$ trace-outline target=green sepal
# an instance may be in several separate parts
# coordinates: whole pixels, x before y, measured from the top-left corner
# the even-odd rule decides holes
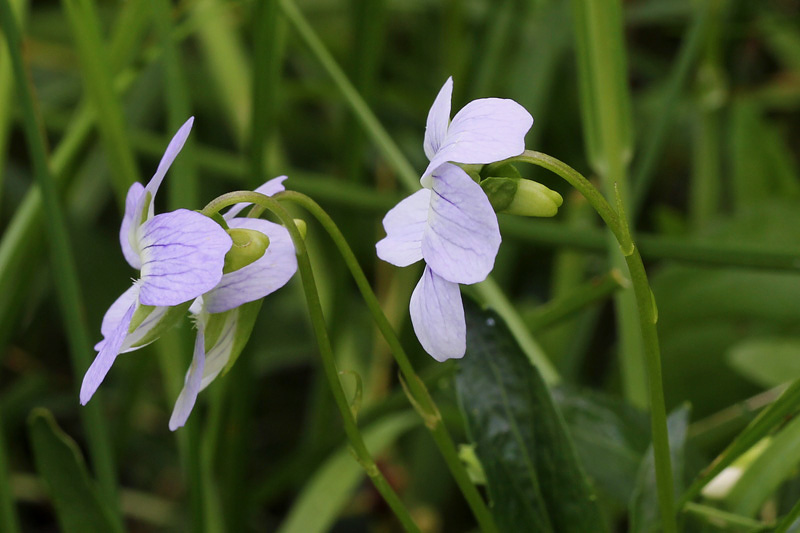
[[[264,234],[258,231],[242,228],[227,229],[227,232],[233,240],[233,245],[226,255],[222,274],[226,274],[240,269],[254,262],[263,256],[269,244],[269,238]]]
[[[130,325],[128,329],[128,333],[133,333],[138,326],[156,309],[156,306],[152,306],[140,304],[138,304],[134,312]]]
[[[179,305],[170,307],[154,328],[150,330],[146,336],[138,342],[131,347],[133,348],[140,347],[149,344],[157,339],[167,330],[177,324],[186,313],[191,304],[191,301]],[[139,307],[150,307],[139,304]],[[137,309],[134,314],[136,317]]]
[[[522,176],[516,167],[516,166],[510,163],[500,163],[498,164],[487,165],[485,168],[485,176],[512,178],[517,179],[522,179]]]
[[[554,216],[564,201],[560,194],[535,181],[520,178],[492,176],[484,180],[481,185],[496,212],[523,216],[550,217]]]
[[[234,336],[234,340],[229,359],[222,371],[220,375],[225,375],[232,367],[241,353],[249,339],[253,329],[258,314],[263,302],[263,298],[252,302],[246,303],[231,311],[237,313],[238,316],[234,317],[237,321]]]

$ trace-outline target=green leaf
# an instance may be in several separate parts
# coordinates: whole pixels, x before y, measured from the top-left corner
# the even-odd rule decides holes
[[[637,484],[631,499],[630,508],[630,533],[648,533],[661,531],[661,518],[658,499],[653,450],[651,445],[640,466],[637,480]],[[683,405],[671,413],[667,420],[673,478],[675,482],[676,496],[680,494],[684,470],[685,448],[690,416],[690,409],[687,405]]]
[[[456,381],[457,391],[467,425],[467,429],[486,474],[487,484],[498,526],[503,531],[550,531],[562,533],[606,530],[605,524],[564,423],[539,372],[530,363],[499,316],[494,312],[481,310],[469,300],[465,300],[468,337],[466,355],[460,363]]]
[[[29,433],[32,443],[36,468],[47,485],[54,504],[61,529],[64,533],[93,533],[122,532],[114,519],[111,511],[99,496],[97,487],[87,472],[83,458],[77,445],[70,437],[59,428],[52,415],[48,410],[39,408],[32,411],[28,421]]]
[[[627,507],[634,489],[641,462],[650,442],[650,431],[648,419],[644,412],[638,410],[618,399],[590,391],[577,391],[564,387],[559,387],[553,391],[554,397],[567,424],[579,457],[597,488],[623,508]]]
[[[353,492],[365,475],[362,468],[353,456],[348,446],[344,446],[329,458],[316,472],[295,502],[287,517],[279,529],[277,533],[321,533],[329,531],[342,510],[350,499]],[[420,421],[414,412],[405,412],[388,416],[372,425],[364,431],[364,439],[368,448],[373,451],[381,451]]]
[[[760,385],[770,388],[800,378],[800,338],[755,338],[743,341],[734,345],[728,352],[728,360],[732,367],[745,377]]]

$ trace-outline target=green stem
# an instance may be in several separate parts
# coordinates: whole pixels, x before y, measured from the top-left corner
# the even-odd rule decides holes
[[[617,240],[630,273],[644,348],[645,367],[649,386],[649,401],[651,413],[651,428],[655,460],[656,478],[663,526],[666,533],[673,533],[678,531],[674,511],[674,494],[665,405],[661,372],[660,350],[656,325],[657,317],[655,303],[640,254],[633,242],[623,211],[616,212],[597,189],[579,173],[559,160],[538,152],[526,151],[521,155],[510,160],[530,163],[548,169],[564,179],[584,196],[603,219]],[[618,209],[623,210],[622,202],[618,202]]]
[[[73,369],[76,375],[81,375],[89,365],[90,342],[85,320],[78,278],[65,219],[58,197],[56,185],[50,170],[43,132],[37,113],[28,75],[22,62],[21,37],[8,0],[0,0],[0,24],[6,37],[15,77],[17,99],[22,110],[25,135],[33,164],[35,177],[41,191],[51,252],[52,270],[65,332],[68,339]],[[121,516],[119,510],[116,477],[112,452],[106,425],[102,415],[100,400],[96,400],[81,410],[93,464],[114,520],[122,528]]]
[[[800,518],[800,499],[792,508],[787,515],[783,517],[773,532],[774,533],[784,533],[788,532],[790,527]]]
[[[350,247],[333,220],[314,200],[300,193],[287,191],[274,196],[278,200],[288,200],[302,206],[317,219],[333,240],[352,275],[377,325],[388,345],[405,379],[405,384],[416,407],[420,412],[454,478],[483,531],[492,532],[497,530],[492,517],[479,493],[470,479],[459,457],[453,440],[442,421],[437,407],[429,392],[422,381],[417,375],[394,330],[384,313],[376,296]]]
[[[8,462],[6,452],[6,443],[2,421],[2,412],[0,412],[0,530],[7,533],[20,533],[19,521],[14,504],[14,498],[11,481],[8,468]]]
[[[748,528],[748,533],[754,533],[758,531],[763,531],[769,528],[769,525],[752,519],[748,517],[732,513],[709,506],[692,503],[688,503],[685,508],[686,512],[702,517],[711,523],[716,525],[721,521],[728,525],[743,527]],[[780,533],[776,529],[774,533]],[[800,512],[800,505],[798,509]]]
[[[365,444],[354,417],[340,380],[321,305],[309,257],[304,240],[292,217],[277,200],[258,193],[247,191],[238,191],[223,195],[209,203],[203,210],[203,215],[212,216],[222,208],[241,202],[252,203],[271,211],[283,224],[289,232],[295,247],[302,284],[311,321],[318,344],[324,371],[338,408],[342,416],[345,430],[355,456],[375,486],[407,531],[420,533],[404,505],[378,468]]]
[[[302,39],[321,63],[362,125],[367,131],[392,167],[394,167],[404,185],[411,190],[419,188],[419,176],[372,112],[369,107],[304,17],[293,0],[279,0],[281,9]]]

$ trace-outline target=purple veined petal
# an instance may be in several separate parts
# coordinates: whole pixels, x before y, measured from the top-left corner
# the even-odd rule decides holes
[[[144,194],[144,187],[141,183],[135,182],[130,187],[126,196],[125,211],[121,225],[120,232],[120,241],[123,254],[129,265],[138,271],[141,267],[141,261],[139,256],[138,243],[136,236],[138,225],[134,225],[133,222],[136,217],[136,213],[137,207],[141,212],[142,206],[142,198]]]
[[[104,379],[114,362],[124,341],[136,307],[134,302],[127,310],[117,324],[115,329],[110,335],[106,337],[104,345],[87,371],[83,380],[80,392],[80,401],[83,406],[88,402]]]
[[[428,222],[422,241],[422,254],[427,264],[440,276],[452,282],[469,284],[483,281],[492,269],[501,241],[497,217],[486,195],[480,186],[459,167],[445,163],[433,173],[432,192]]]
[[[221,278],[225,255],[232,245],[232,239],[215,221],[199,213],[183,209],[168,213],[160,214],[145,222],[140,232],[142,267],[141,272],[139,300],[143,305],[168,306],[177,305],[191,300],[215,287]]]
[[[422,250],[421,245],[424,232],[427,225],[431,195],[431,191],[427,189],[421,189],[400,202],[386,214],[383,220],[383,227],[388,235],[376,244],[376,251],[379,258],[396,266],[403,267],[408,266],[422,259]]]
[[[217,313],[233,309],[245,303],[260,299],[285,285],[297,270],[297,262],[295,249],[288,231],[282,226],[265,220],[245,218],[234,218],[229,221],[230,228],[243,228],[258,231],[266,235],[270,242],[263,256],[245,267],[223,275],[219,283],[209,292],[203,295],[204,304],[208,312]]]
[[[453,85],[452,77],[449,77],[440,90],[428,114],[423,146],[426,155],[430,161],[439,150],[446,136],[450,119],[451,104]]]
[[[413,291],[410,301],[410,316],[414,330],[420,343],[427,353],[440,362],[450,359],[463,357],[466,346],[466,326],[463,306],[459,286],[440,277],[427,265],[421,279]]]
[[[260,186],[254,191],[265,195],[266,196],[272,196],[285,190],[283,183],[288,177],[284,175],[271,179]],[[223,216],[226,220],[229,220],[237,215],[245,208],[252,204],[245,202],[233,204]]]
[[[95,345],[95,350],[100,351],[106,339],[112,336],[117,329],[118,325],[122,321],[131,305],[136,305],[139,292],[139,286],[133,285],[128,289],[113,302],[104,315],[101,325],[101,330],[104,340]]]
[[[184,426],[195,404],[200,389],[200,385],[204,370],[205,360],[205,339],[202,325],[199,326],[194,348],[193,359],[190,367],[186,374],[184,386],[177,400],[169,422],[169,430],[174,431],[180,427]]]
[[[533,119],[526,109],[511,99],[485,98],[470,102],[456,114],[449,126],[446,137],[436,154],[431,160],[423,175],[427,176],[445,161],[465,164],[488,164],[521,154],[525,148],[524,137],[533,124]]]
[[[167,172],[182,149],[190,133],[194,121],[194,117],[190,117],[178,130],[171,140],[160,161],[155,173],[145,188],[145,193],[150,193],[151,197],[148,212],[148,219],[153,217],[154,211],[155,196]]]

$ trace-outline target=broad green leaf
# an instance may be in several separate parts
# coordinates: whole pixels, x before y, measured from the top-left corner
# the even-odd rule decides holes
[[[634,492],[630,504],[630,533],[646,533],[657,532],[661,530],[661,522],[655,474],[653,449],[651,445],[641,463]],[[676,497],[681,493],[683,485],[682,481],[684,469],[686,440],[690,415],[690,410],[688,406],[684,405],[671,413],[667,421],[668,428],[672,471],[675,487]]]
[[[468,337],[466,355],[460,362],[456,381],[457,391],[469,434],[484,470],[496,520],[501,531],[601,532],[607,528],[565,425],[541,376],[514,341],[509,329],[496,312],[480,310],[472,301],[465,300]]]
[[[728,359],[731,366],[746,378],[760,385],[770,388],[800,378],[800,338],[756,338],[746,340],[736,344],[729,350]]]
[[[56,511],[58,521],[63,533],[105,533],[122,531],[114,519],[111,511],[99,496],[98,489],[88,473],[81,453],[74,441],[59,428],[52,415],[48,410],[39,408],[34,410],[28,420],[29,432],[32,443],[36,467],[49,489]]]
[[[330,531],[336,519],[351,497],[353,492],[364,477],[365,473],[350,451],[347,445],[337,451],[317,471],[298,498],[277,533],[321,533]],[[368,448],[374,452],[378,452],[384,449],[401,435],[416,425],[419,421],[418,416],[410,411],[389,416],[377,422],[364,431],[364,439]]]
[[[553,392],[554,398],[566,422],[582,463],[585,467],[587,474],[600,491],[612,499],[622,508],[626,508],[630,500],[642,459],[650,442],[650,428],[646,414],[615,398],[591,391],[578,391],[559,386]]]

